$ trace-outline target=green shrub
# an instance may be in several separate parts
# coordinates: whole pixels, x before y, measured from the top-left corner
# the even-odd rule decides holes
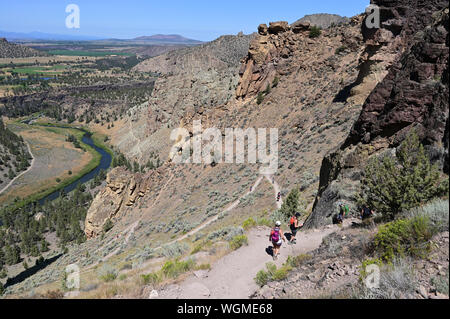
[[[145,285],[155,285],[161,282],[163,278],[162,277],[162,273],[160,272],[156,272],[148,274],[144,275],[141,275],[141,277]]]
[[[378,267],[382,267],[383,263],[383,261],[379,258],[375,258],[371,259],[367,259],[363,261],[361,266],[360,269],[360,280],[364,280],[367,276],[368,275],[366,271],[367,266],[372,265],[377,265]]]
[[[364,176],[361,182],[362,185],[360,197],[360,204],[365,204],[379,212],[388,218],[394,218],[397,214],[415,207],[427,202],[436,197],[447,195],[449,189],[448,178],[441,179],[437,165],[432,166],[416,133],[412,131],[398,149],[396,157],[385,155],[379,158],[375,158],[371,160],[365,169]]]
[[[438,292],[448,296],[449,294],[449,271],[447,268],[446,274],[445,276],[439,275],[431,279],[431,284],[435,287]]]
[[[299,266],[308,260],[312,258],[312,256],[307,254],[301,254],[299,255],[294,257],[289,255],[286,261],[286,264],[292,267],[297,267]]]
[[[278,86],[279,82],[279,77],[275,77],[272,83],[272,87],[274,88]]]
[[[257,274],[254,280],[258,285],[262,287],[262,286],[266,285],[270,278],[268,272],[264,271],[265,270],[260,270]]]
[[[211,265],[209,264],[202,264],[195,267],[198,270],[209,270],[211,269]]]
[[[267,270],[268,271],[262,270],[259,271],[254,279],[257,284],[262,287],[270,281],[280,281],[286,278],[288,274],[293,268],[287,261],[282,267],[278,268],[277,267],[274,263],[270,262],[265,265]]]
[[[248,240],[247,236],[243,235],[239,235],[232,238],[229,243],[230,247],[232,250],[236,250],[244,245],[246,245],[248,244]]]
[[[105,282],[109,282],[114,281],[117,277],[117,272],[115,269],[108,265],[104,265],[99,271],[99,276],[101,280]]]
[[[264,94],[263,92],[259,92],[257,98],[257,103],[258,105],[262,104],[262,103],[264,100]]]
[[[119,280],[123,281],[124,280],[128,277],[127,276],[126,274],[122,274],[119,276]]]
[[[164,264],[161,270],[162,273],[165,277],[170,278],[175,278],[179,276],[181,274],[191,270],[195,267],[195,263],[193,259],[189,259],[186,261],[178,261],[180,260],[169,261]]]
[[[248,230],[256,226],[257,224],[255,220],[251,217],[249,218],[243,222],[242,227],[246,230]]]
[[[309,37],[312,38],[316,38],[320,36],[321,34],[321,30],[320,28],[316,26],[312,26],[309,33]]]
[[[408,255],[415,257],[423,258],[427,256],[431,248],[430,240],[436,231],[428,218],[423,216],[418,216],[410,219],[402,219],[394,221],[384,225],[380,226],[378,232],[375,237],[374,243],[375,249],[378,252],[382,259],[389,262],[396,256],[401,257]]]

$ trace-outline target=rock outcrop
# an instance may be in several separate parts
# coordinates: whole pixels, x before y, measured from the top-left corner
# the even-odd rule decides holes
[[[251,43],[247,56],[243,59],[239,73],[240,79],[236,92],[236,97],[241,100],[255,97],[259,93],[265,91],[268,87],[272,86],[276,78],[289,74],[290,60],[292,57],[300,54],[304,44],[313,44],[321,39],[310,39],[309,32],[312,24],[307,21],[298,21],[291,25],[284,21],[272,22],[268,26],[262,23],[258,28],[258,34]],[[342,47],[354,50],[358,49],[358,41],[349,35],[348,39],[344,39]],[[348,19],[347,23],[351,26],[359,25],[360,21],[358,15],[352,19]]]
[[[101,234],[103,230],[103,226],[108,219],[113,222],[122,216],[127,207],[131,207],[142,197],[149,191],[150,178],[144,178],[139,174],[134,174],[119,166],[108,173],[106,181],[106,186],[98,193],[89,209],[87,213],[85,224],[85,233],[88,238],[93,238]]]
[[[432,159],[441,163],[441,167],[448,173],[448,165],[444,164],[448,158],[448,114],[449,110],[448,99],[449,90],[448,83],[448,59],[449,55],[448,22],[448,1],[385,1],[381,0],[373,2],[381,7],[382,27],[376,30],[366,30],[363,23],[363,33],[367,44],[366,53],[361,61],[359,83],[364,83],[364,78],[370,77],[370,68],[378,63],[386,75],[378,83],[365,102],[361,113],[345,142],[335,151],[325,157],[322,164],[319,190],[312,214],[306,223],[307,227],[316,227],[331,222],[332,213],[336,211],[336,203],[341,200],[353,202],[355,193],[358,189],[361,173],[369,157],[380,152],[387,152],[399,145],[411,129],[415,128],[424,144],[432,155]]]
[[[293,52],[297,50],[299,41],[306,41],[309,25],[303,24],[294,29],[284,20],[279,22],[271,22],[269,27],[265,24],[261,24],[258,28],[258,35],[250,44],[248,54],[242,62],[239,73],[240,77],[240,81],[236,91],[236,95],[238,99],[250,98],[263,91],[272,84],[276,76],[283,75],[283,66],[285,66],[287,58],[293,55]]]
[[[319,27],[324,29],[334,25],[340,25],[338,24],[348,23],[350,19],[349,18],[340,16],[335,14],[331,14],[321,13],[322,14],[318,14],[306,15],[292,24],[293,27],[307,23],[308,24]]]

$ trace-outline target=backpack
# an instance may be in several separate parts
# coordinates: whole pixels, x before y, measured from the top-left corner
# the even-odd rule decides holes
[[[295,224],[295,217],[293,217],[295,216],[291,217],[290,222],[290,226],[294,226]]]
[[[276,227],[272,230],[271,234],[271,238],[273,242],[279,242],[280,238],[280,228]]]
[[[369,208],[365,207],[364,206],[363,215],[365,217],[369,217],[371,214],[371,210]]]

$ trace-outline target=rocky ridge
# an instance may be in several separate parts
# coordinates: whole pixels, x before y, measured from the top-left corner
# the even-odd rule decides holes
[[[5,38],[0,38],[0,58],[20,58],[29,57],[47,56],[49,55],[44,52],[42,52],[25,46],[13,43],[8,42]]]
[[[357,191],[362,170],[370,157],[398,146],[412,128],[416,129],[421,140],[426,146],[434,161],[438,161],[443,169],[448,172],[448,134],[448,58],[449,54],[448,39],[448,4],[444,1],[418,1],[414,6],[408,1],[400,1],[401,5],[394,6],[390,1],[373,1],[381,7],[382,28],[375,30],[366,30],[363,23],[363,32],[366,44],[366,49],[360,64],[360,73],[353,89],[364,87],[364,90],[377,84],[365,102],[361,113],[345,142],[323,159],[318,196],[314,205],[314,210],[306,224],[310,228],[332,222],[330,212],[335,211],[336,203],[341,200],[352,202]],[[377,64],[383,78],[374,82],[372,70]]]

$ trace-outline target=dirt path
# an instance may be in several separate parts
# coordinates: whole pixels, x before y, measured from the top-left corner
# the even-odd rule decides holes
[[[251,194],[254,193],[265,176],[274,187],[276,195],[279,191],[279,187],[275,180],[268,176],[264,175],[259,177],[256,181],[251,190],[246,193],[224,210],[223,213],[228,212],[234,209],[239,205],[241,200]],[[195,234],[203,229],[212,223],[217,220],[220,214],[217,215],[208,220],[204,223],[182,236],[167,243],[164,246],[176,243],[181,241]],[[121,232],[122,233],[110,241],[114,242],[122,238],[126,233],[126,237],[124,243],[127,244],[131,236],[134,232],[140,220],[138,220]],[[108,260],[115,255],[120,251],[121,247],[120,246],[109,254],[101,259],[102,263]],[[154,206],[157,201],[159,197],[170,182],[173,179],[174,175],[172,174],[157,197],[152,206]],[[85,273],[89,271],[100,263],[100,261],[91,265],[81,273]],[[281,208],[282,198],[277,204],[278,208]],[[158,247],[154,248],[155,251],[159,250],[163,248],[163,246]],[[138,268],[145,268],[145,263]]]
[[[209,225],[213,222],[217,220],[220,215],[221,214],[217,214],[217,215],[208,220],[204,223],[182,236],[168,243],[169,245],[183,240],[195,234],[203,229]],[[223,213],[229,212],[238,206],[241,200],[256,191],[257,188],[264,176],[260,176],[252,187],[252,190],[247,192],[223,211]],[[162,248],[162,246],[158,247],[154,250],[158,250]]]
[[[273,176],[274,175],[264,175],[267,180],[271,183],[274,189],[275,194],[275,198],[277,198],[278,193],[281,193],[281,191],[280,187]],[[278,209],[280,209],[283,203],[282,197],[280,197],[280,200],[276,202],[277,208]]]
[[[11,180],[1,191],[0,189],[0,195],[8,189],[17,179],[31,170],[35,161],[35,159],[31,151],[31,150],[30,146],[28,142],[25,142],[27,145],[28,150],[32,158],[32,160],[30,166],[24,171]]]
[[[264,269],[267,262],[273,262],[272,257],[267,253],[266,249],[271,246],[268,237],[270,230],[265,227],[260,227],[250,231],[248,235],[249,244],[225,256],[213,264],[210,272],[204,272],[198,277],[194,274],[179,284],[168,286],[159,291],[159,298],[166,299],[203,299],[207,298],[216,299],[248,299],[258,288],[254,280],[258,271]],[[325,228],[305,231],[300,231],[297,235],[297,245],[282,244],[281,254],[275,264],[280,267],[286,260],[289,255],[294,256],[309,252],[319,247],[324,237],[340,229],[337,225],[332,225]],[[351,224],[351,220],[346,220],[344,226]]]

